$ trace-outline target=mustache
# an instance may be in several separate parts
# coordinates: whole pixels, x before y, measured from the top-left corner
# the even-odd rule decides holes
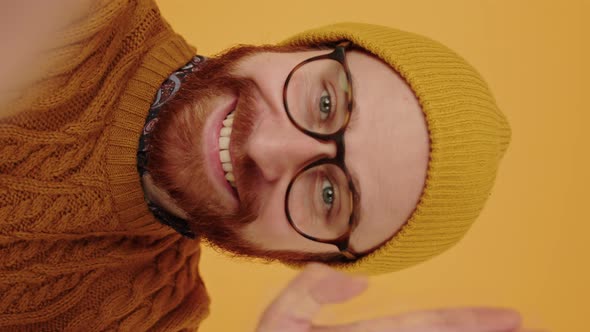
[[[199,75],[195,75],[186,79],[178,93],[178,97],[162,107],[160,118],[154,131],[148,165],[148,169],[159,187],[167,191],[179,207],[189,215],[189,224],[195,233],[206,234],[210,237],[214,234],[222,236],[234,236],[239,228],[248,224],[256,219],[259,206],[259,200],[255,190],[258,172],[256,164],[245,152],[244,148],[254,127],[257,112],[255,100],[256,84],[252,80],[235,76],[229,73],[227,68],[220,68],[218,63],[214,62]],[[225,94],[237,95],[238,100],[235,110],[231,141],[233,171],[240,203],[237,211],[228,211],[220,200],[211,180],[207,175],[201,141],[203,125],[210,112],[215,97]],[[216,76],[210,76],[208,72],[215,72]]]
[[[233,173],[235,177],[235,183],[240,203],[237,212],[231,213],[220,213],[220,211],[216,211],[215,216],[209,216],[207,212],[197,208],[190,211],[189,214],[194,220],[202,220],[198,223],[203,223],[202,219],[222,219],[235,225],[245,225],[255,220],[260,204],[255,188],[260,172],[256,163],[246,152],[245,147],[252,132],[255,126],[255,121],[258,112],[256,106],[255,93],[256,83],[250,79],[231,76],[229,75],[221,79],[224,83],[224,87],[231,86],[231,93],[237,95],[238,100],[234,112],[234,120],[232,126],[231,143]]]
[[[245,201],[250,209],[258,209],[258,203],[254,189],[256,186],[255,182],[259,177],[260,172],[255,162],[246,152],[246,145],[254,128],[257,115],[256,101],[254,96],[255,84],[253,81],[244,78],[241,82],[234,118],[231,137],[232,163],[234,167],[233,171],[236,179],[236,185],[239,198],[241,203]]]

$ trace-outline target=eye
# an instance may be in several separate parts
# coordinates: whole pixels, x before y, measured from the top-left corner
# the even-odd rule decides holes
[[[319,100],[319,104],[320,118],[323,121],[327,119],[330,115],[332,111],[332,102],[330,94],[325,90],[324,90],[321,95]]]
[[[323,202],[326,206],[328,210],[330,210],[333,204],[335,197],[335,191],[332,183],[331,183],[327,178],[323,180],[321,193]]]

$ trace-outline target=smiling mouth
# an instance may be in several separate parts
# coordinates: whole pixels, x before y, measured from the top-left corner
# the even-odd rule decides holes
[[[222,122],[223,124],[219,134],[218,142],[219,144],[219,155],[222,169],[224,173],[225,178],[232,188],[236,191],[235,177],[233,171],[234,169],[229,150],[230,142],[230,137],[231,135],[234,117],[234,111],[230,112]]]

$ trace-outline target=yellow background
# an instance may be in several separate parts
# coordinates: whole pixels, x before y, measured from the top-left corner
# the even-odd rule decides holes
[[[515,307],[523,313],[527,325],[553,331],[588,331],[590,308],[590,205],[588,189],[590,165],[589,131],[589,103],[581,97],[588,96],[590,71],[584,60],[590,59],[587,43],[590,35],[586,21],[590,13],[588,1],[561,1],[385,0],[339,1],[301,0],[296,1],[264,0],[234,1],[160,0],[160,6],[164,15],[178,32],[199,49],[200,54],[210,55],[237,43],[273,43],[303,29],[338,21],[359,21],[387,25],[423,34],[440,41],[459,52],[479,70],[489,83],[501,109],[506,113],[513,129],[513,141],[501,167],[493,194],[479,219],[461,243],[434,260],[398,273],[372,278],[368,292],[349,303],[325,308],[318,317],[318,322],[330,323],[369,318],[422,308],[478,304]],[[281,266],[234,262],[206,248],[202,258],[202,274],[212,299],[211,314],[202,326],[201,331],[253,331],[260,314],[273,297],[296,272]]]

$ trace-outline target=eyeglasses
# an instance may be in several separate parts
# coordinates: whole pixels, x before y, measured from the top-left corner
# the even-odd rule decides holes
[[[350,41],[337,44],[334,51],[328,54],[313,57],[298,64],[287,76],[283,91],[283,103],[288,116],[293,125],[307,135],[322,141],[334,141],[337,148],[336,158],[325,158],[314,162],[306,166],[295,175],[288,185],[285,200],[285,212],[290,225],[302,236],[313,241],[335,245],[346,258],[355,259],[360,255],[349,248],[350,236],[353,226],[353,210],[356,194],[351,175],[344,164],[344,140],[343,135],[349,122],[353,106],[353,89],[350,72],[346,62],[345,52],[351,45]]]

